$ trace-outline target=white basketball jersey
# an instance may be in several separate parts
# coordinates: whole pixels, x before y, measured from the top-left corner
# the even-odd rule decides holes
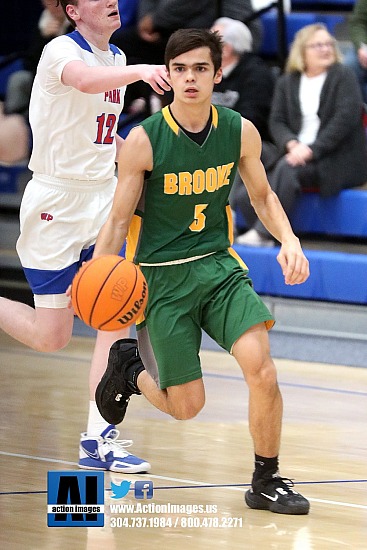
[[[39,63],[33,86],[30,104],[30,120],[33,136],[33,148],[29,166],[33,172],[57,178],[96,181],[106,180],[114,175],[116,150],[115,136],[119,117],[122,110],[126,86],[96,94],[83,93],[72,87],[66,86],[61,82],[62,71],[68,62],[80,59],[89,66],[126,66],[126,57],[117,47],[110,45],[109,51],[102,51],[86,41],[77,30],[69,34],[55,38],[45,47]]]

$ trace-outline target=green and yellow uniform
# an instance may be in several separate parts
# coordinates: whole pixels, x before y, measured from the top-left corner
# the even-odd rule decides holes
[[[264,321],[270,329],[274,319],[253,289],[245,265],[231,247],[233,240],[233,226],[228,198],[240,158],[241,142],[241,115],[229,109],[212,106],[212,124],[205,140],[201,146],[188,136],[175,121],[167,107],[141,123],[148,136],[153,150],[153,171],[146,176],[143,192],[131,225],[128,238],[127,257],[140,265],[148,283],[149,297],[144,320],[138,327],[139,348],[144,362],[151,365],[153,356],[158,370],[161,388],[186,383],[202,376],[198,355],[202,328],[226,350],[230,351],[235,341],[250,327]]]
[[[141,202],[138,206],[134,223],[137,240],[133,239],[133,246],[138,245],[133,252],[136,263],[159,263],[203,255],[228,248],[231,244],[232,230],[228,197],[236,171],[240,155],[241,137],[241,116],[227,109],[212,107],[212,126],[203,146],[198,145],[183,132],[174,120],[167,107],[142,123],[152,145],[153,151],[153,171],[146,180]]]

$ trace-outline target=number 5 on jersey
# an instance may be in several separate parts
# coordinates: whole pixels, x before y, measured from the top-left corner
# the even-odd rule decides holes
[[[194,232],[199,232],[203,230],[205,226],[206,220],[206,215],[202,212],[207,208],[208,204],[199,204],[195,206],[194,216],[194,220],[189,227],[190,230]]]

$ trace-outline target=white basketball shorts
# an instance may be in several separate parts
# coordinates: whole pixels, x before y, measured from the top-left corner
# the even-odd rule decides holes
[[[79,181],[58,179],[34,174],[32,180],[27,184],[20,208],[20,236],[17,242],[17,251],[27,279],[34,295],[35,307],[62,308],[67,307],[69,300],[65,293],[82,263],[92,257],[94,246],[99,230],[106,220],[110,210],[117,181],[115,177],[102,182]]]

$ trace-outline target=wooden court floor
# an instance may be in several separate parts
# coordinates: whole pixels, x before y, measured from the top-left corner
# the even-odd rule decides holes
[[[37,354],[0,334],[0,363],[1,375],[0,398],[1,423],[0,428],[0,549],[5,550],[92,550],[189,549],[310,550],[367,549],[367,369],[281,360],[276,361],[285,405],[281,457],[281,475],[295,479],[297,489],[310,499],[311,509],[309,516],[286,516],[248,509],[242,498],[251,478],[253,457],[247,422],[247,389],[233,359],[225,353],[202,351],[202,359],[207,395],[206,406],[196,419],[183,422],[173,420],[151,407],[142,396],[133,396],[121,432],[123,438],[134,439],[133,451],[151,462],[152,472],[145,475],[105,474],[105,525],[101,527],[47,527],[47,472],[77,470],[79,433],[85,429],[88,399],[87,386],[89,363],[93,342],[88,338],[74,338],[64,351],[53,354]],[[154,504],[154,511],[134,514],[135,508],[113,509],[112,504],[137,505],[132,489],[123,499],[112,499],[111,484],[126,481],[153,481],[154,498],[140,502]],[[189,514],[193,506],[211,506],[210,512]]]

